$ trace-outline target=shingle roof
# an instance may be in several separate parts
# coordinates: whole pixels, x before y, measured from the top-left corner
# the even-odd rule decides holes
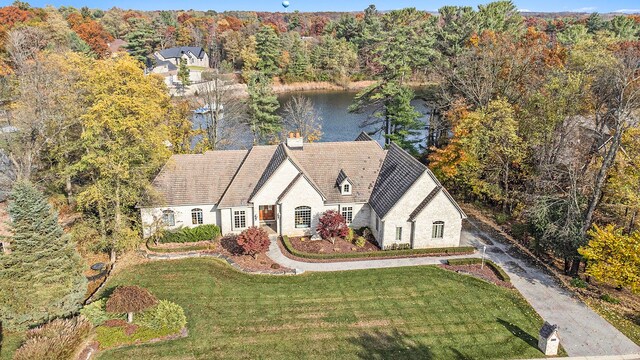
[[[160,205],[170,204],[175,206],[184,205],[209,204],[216,204],[231,181],[234,174],[247,154],[247,150],[235,150],[233,151],[209,151],[202,154],[173,155],[158,175],[153,182],[153,186],[159,191],[162,198]]]
[[[172,58],[179,58],[185,53],[190,52],[199,59],[202,59],[204,56],[204,49],[201,47],[174,47],[172,48],[164,49],[159,51],[160,55],[162,55],[165,59]]]
[[[219,207],[225,207],[242,206],[247,204],[251,195],[259,180],[261,180],[260,175],[264,175],[268,166],[276,166],[272,163],[278,145],[271,145],[269,146],[254,146],[249,152],[245,160],[243,161],[221,199],[220,198]]]
[[[378,216],[382,218],[386,215],[422,174],[428,171],[426,167],[397,145],[392,142],[379,174],[369,202],[372,207]],[[436,184],[439,185],[436,179]]]
[[[364,132],[361,132],[355,140],[356,141],[375,141],[369,134],[363,131]]]
[[[415,220],[415,219],[422,211],[437,195],[443,188],[442,186],[436,186],[425,198],[416,208],[410,215],[408,221],[409,222],[411,222]]]
[[[353,141],[349,142],[338,142],[308,143],[301,149],[287,149],[289,155],[295,163],[302,169],[306,177],[312,181],[312,185],[318,188],[320,193],[324,195],[328,204],[355,202],[353,203],[366,203],[369,199],[386,153],[375,141],[364,141],[358,142]],[[352,195],[342,195],[340,189],[336,187],[336,180],[341,170],[348,175],[352,186]]]

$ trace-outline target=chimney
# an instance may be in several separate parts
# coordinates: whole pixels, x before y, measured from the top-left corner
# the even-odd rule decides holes
[[[302,149],[303,147],[303,139],[300,134],[299,132],[290,132],[286,143],[287,146],[292,149]]]

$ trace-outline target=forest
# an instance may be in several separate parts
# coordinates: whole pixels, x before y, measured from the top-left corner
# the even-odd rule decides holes
[[[640,106],[640,15],[578,14],[568,17],[529,16],[519,13],[511,1],[498,1],[475,7],[444,6],[434,14],[412,8],[382,12],[371,6],[358,13],[288,13],[106,10],[64,7],[35,8],[18,0],[0,10],[0,141],[3,190],[28,181],[39,186],[69,224],[68,230],[81,252],[108,252],[115,256],[135,249],[141,242],[137,204],[151,194],[150,183],[171,153],[187,153],[227,147],[238,131],[250,131],[255,144],[275,143],[288,131],[301,131],[308,141],[322,140],[309,100],[302,98],[286,106],[284,119],[275,113],[279,105],[271,87],[275,84],[324,81],[342,86],[365,79],[371,84],[359,92],[349,111],[366,112],[385,142],[399,144],[429,166],[456,198],[490,211],[499,225],[507,224],[510,234],[543,260],[557,263],[568,276],[588,275],[589,279],[640,292]],[[224,120],[213,110],[204,129],[192,129],[193,99],[170,96],[161,78],[145,75],[144,69],[153,66],[153,52],[173,46],[202,46],[210,56],[209,82],[195,96],[201,103],[225,106]],[[433,110],[427,137],[416,136],[424,129],[420,112],[410,102],[417,97],[424,99]],[[243,99],[225,89],[232,83],[247,83],[249,96]],[[126,41],[125,52],[112,53],[109,46],[116,38]]]

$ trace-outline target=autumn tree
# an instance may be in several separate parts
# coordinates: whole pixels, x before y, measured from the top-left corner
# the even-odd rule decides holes
[[[285,134],[292,132],[300,133],[305,142],[310,142],[319,141],[322,136],[322,128],[321,123],[322,119],[315,108],[312,101],[307,97],[300,95],[296,95],[283,106],[284,130]]]
[[[87,180],[78,197],[78,203],[85,211],[94,213],[99,220],[99,227],[105,249],[111,251],[111,260],[115,261],[117,252],[134,247],[139,236],[131,227],[135,216],[134,206],[143,196],[149,186],[151,178],[166,160],[170,153],[164,142],[170,138],[167,126],[163,121],[167,112],[168,97],[160,79],[144,75],[136,60],[128,56],[98,62],[81,85],[86,89],[88,106],[81,118],[83,122],[83,130],[80,141],[83,151],[82,156],[74,166],[77,175]]]
[[[635,292],[640,291],[640,232],[634,232],[630,234],[625,234],[622,229],[617,228],[613,225],[609,225],[603,228],[596,226],[588,232],[591,239],[586,247],[580,248],[580,253],[587,261],[587,265],[586,274],[599,281],[605,282],[617,287],[626,287]]]
[[[238,235],[236,239],[238,246],[243,250],[243,254],[252,256],[254,259],[257,258],[258,254],[266,252],[269,248],[270,244],[270,240],[268,235],[264,229],[254,226],[245,230]]]
[[[214,150],[227,147],[237,142],[235,137],[243,131],[240,128],[241,124],[247,121],[246,106],[246,100],[241,98],[240,94],[233,89],[234,82],[225,78],[215,70],[202,73],[204,82],[198,86],[198,96],[202,101],[207,110],[203,115],[205,122],[202,128],[206,136],[206,147]]]
[[[343,216],[338,212],[334,210],[329,210],[324,213],[320,216],[316,230],[321,237],[330,241],[334,244],[337,238],[343,238],[348,235],[349,228]]]
[[[91,48],[93,52],[99,57],[103,57],[107,55],[108,45],[114,38],[97,22],[89,17],[90,18],[84,17],[79,13],[72,13],[67,18],[72,30],[76,32],[80,38],[86,42]]]
[[[139,312],[143,311],[158,304],[158,299],[146,289],[136,286],[118,286],[109,297],[105,305],[106,312],[120,314],[127,313],[127,321],[132,324],[133,320],[133,314]]]

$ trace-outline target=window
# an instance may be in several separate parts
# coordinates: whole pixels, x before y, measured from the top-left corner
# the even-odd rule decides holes
[[[297,207],[295,210],[295,227],[298,228],[310,228],[311,224],[311,208],[307,206],[300,206],[302,207]]]
[[[175,215],[173,211],[169,210],[164,210],[162,213],[162,220],[166,226],[175,226]]]
[[[244,210],[237,210],[235,211],[234,212],[234,229],[242,229],[246,228],[246,211]]]
[[[346,195],[350,194],[351,192],[350,183],[349,185],[348,183],[343,185],[343,194]]]
[[[395,240],[397,241],[401,241],[402,239],[402,227],[396,227],[396,236]]]
[[[342,207],[341,210],[341,214],[344,218],[345,219],[347,224],[351,224],[351,223],[353,219],[353,207]]]
[[[192,224],[197,225],[199,225],[203,224],[203,210],[199,208],[197,208],[191,210],[192,222]]]
[[[379,219],[380,218],[376,217],[375,228],[376,231],[379,231]]]
[[[432,238],[436,239],[443,238],[444,228],[444,222],[440,221],[437,221],[433,223],[432,234]]]

